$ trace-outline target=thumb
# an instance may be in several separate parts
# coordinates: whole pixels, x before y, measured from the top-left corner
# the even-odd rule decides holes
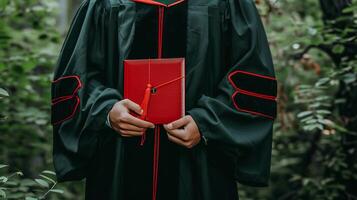
[[[186,116],[185,116],[181,118],[168,124],[167,125],[168,128],[171,129],[176,129],[182,127],[186,125],[190,122],[189,118]]]

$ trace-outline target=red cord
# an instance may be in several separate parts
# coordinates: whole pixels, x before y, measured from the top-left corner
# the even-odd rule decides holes
[[[160,126],[158,125],[155,126],[154,141],[154,146],[153,171],[153,187],[152,200],[156,200],[157,192],[158,174],[159,159],[160,143]]]
[[[153,168],[153,176],[152,180],[153,182],[152,195],[152,200],[156,200],[157,193],[158,173],[159,162],[160,140],[160,125],[155,125],[154,133],[154,137]],[[162,53],[163,33],[164,10],[164,7],[159,7],[158,28],[158,58],[162,58]],[[144,98],[142,103],[143,109],[145,109],[143,114],[145,115],[144,118],[146,118],[147,111],[149,103],[150,95],[150,91],[152,86],[148,84],[148,86],[145,92]],[[146,133],[144,133],[141,138],[141,140],[140,145],[143,146],[145,142],[146,137]],[[160,87],[167,84],[180,79],[183,77],[180,77],[176,79],[159,85]]]
[[[163,31],[164,15],[164,9],[166,8],[162,7],[159,7],[159,14],[158,31],[158,58],[161,58],[162,56],[162,52],[163,36]]]

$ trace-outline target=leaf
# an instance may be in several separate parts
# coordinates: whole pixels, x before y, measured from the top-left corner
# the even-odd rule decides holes
[[[26,197],[25,200],[38,200],[38,198],[32,197]]]
[[[2,198],[6,198],[6,194],[4,190],[0,189],[0,197]]]
[[[0,182],[5,183],[8,181],[8,178],[4,176],[1,176],[0,178]]]
[[[43,175],[38,175],[41,177],[53,183],[54,184],[57,182],[55,181],[51,178],[47,176]]]
[[[331,114],[331,111],[327,110],[317,110],[316,112],[319,114],[325,114],[326,115]]]
[[[312,114],[312,111],[302,111],[304,112],[300,112],[297,116],[298,118],[302,118],[308,116]]]
[[[8,167],[8,165],[4,165],[0,164],[0,169],[3,168]]]
[[[50,192],[61,194],[65,193],[64,192],[63,190],[57,189],[51,189]]]
[[[44,181],[46,180],[40,179],[35,179],[35,183],[36,182],[40,185],[44,187],[49,188],[49,186],[48,182]]]
[[[337,44],[338,45],[334,45],[332,49],[333,53],[340,54],[344,52],[345,48],[343,45]]]
[[[19,171],[20,172],[17,172],[15,173],[19,176],[23,176],[24,174],[23,173]]]
[[[41,173],[53,175],[55,176],[57,174],[54,172],[49,170],[45,170]]]
[[[5,90],[1,88],[0,89],[0,96],[6,97],[9,96],[9,93]]]

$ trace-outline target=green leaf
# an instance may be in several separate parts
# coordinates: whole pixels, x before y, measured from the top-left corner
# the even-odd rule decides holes
[[[8,165],[4,165],[0,164],[0,169],[3,168],[8,167]]]
[[[345,48],[343,45],[337,44],[338,45],[334,45],[332,49],[333,53],[340,54],[344,52]]]
[[[36,182],[40,185],[44,187],[49,188],[49,186],[48,182],[44,181],[46,180],[40,179],[35,179],[35,183]]]
[[[6,198],[6,194],[4,190],[0,189],[0,197],[2,198]]]
[[[38,198],[32,197],[26,197],[25,200],[38,200]]]
[[[1,88],[0,89],[0,96],[5,97],[9,96],[9,93],[5,90]]]
[[[325,114],[326,115],[331,114],[331,111],[327,110],[317,110],[316,112],[319,114]]]
[[[65,193],[64,192],[63,190],[57,189],[53,189],[49,191],[51,192],[61,194]]]
[[[54,185],[56,182],[56,181],[49,177],[44,175],[38,175],[41,177],[53,183]]]
[[[19,176],[23,176],[24,174],[23,173],[19,171],[20,172],[17,172],[15,173]]]
[[[312,111],[303,111],[305,112],[300,112],[297,116],[298,118],[302,118],[308,116],[312,114]]]
[[[0,178],[0,182],[5,183],[8,181],[8,178],[4,176],[1,176]]]
[[[54,172],[49,170],[45,170],[41,173],[53,175],[55,176],[57,174]]]

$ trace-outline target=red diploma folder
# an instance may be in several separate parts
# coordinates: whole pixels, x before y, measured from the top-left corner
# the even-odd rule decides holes
[[[141,116],[133,113],[132,114],[140,118],[155,124],[165,124],[178,119],[184,116],[185,112],[185,62],[184,58],[161,58],[157,59],[148,59],[124,60],[124,97],[129,99],[140,105],[144,111]]]

